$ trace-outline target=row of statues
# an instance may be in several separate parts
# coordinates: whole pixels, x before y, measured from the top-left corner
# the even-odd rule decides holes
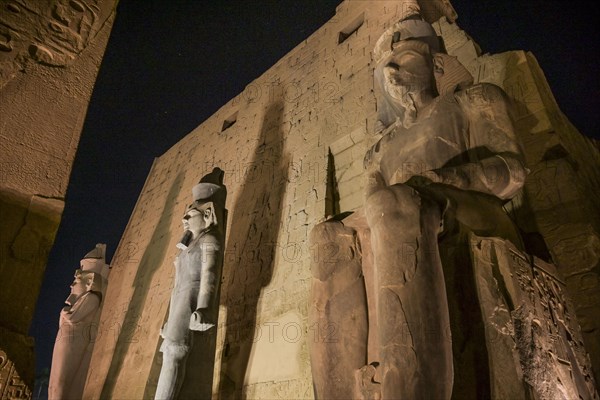
[[[453,354],[446,284],[439,243],[458,224],[478,235],[503,238],[523,250],[518,231],[502,207],[522,189],[527,172],[511,119],[509,101],[500,87],[486,83],[475,84],[465,67],[444,52],[443,44],[430,24],[422,19],[416,4],[380,37],[374,50],[379,139],[363,158],[367,182],[363,207],[351,215],[331,216],[311,231],[312,246],[333,245],[340,250],[334,258],[316,257],[311,267],[313,282],[309,322],[322,326],[335,323],[340,336],[336,342],[314,341],[309,344],[316,398],[450,399],[454,387]],[[155,399],[176,399],[185,374],[186,361],[192,345],[191,332],[216,329],[226,220],[224,174],[217,167],[193,188],[193,203],[187,207],[183,220],[184,232],[175,261],[176,273],[167,322],[161,330],[163,359]],[[65,308],[61,313],[61,339],[56,342],[50,385],[50,398],[69,398],[68,393],[81,393],[84,377],[76,376],[90,351],[83,344],[72,345],[78,327],[96,319],[106,278],[103,249],[100,245],[82,261]],[[82,359],[81,364],[64,361],[76,356]]]
[[[155,397],[157,399],[175,399],[184,380],[186,360],[192,346],[191,331],[207,331],[216,326],[218,317],[218,299],[223,253],[223,242],[226,213],[225,207],[226,189],[223,183],[223,171],[217,168],[207,175],[192,189],[193,203],[187,207],[183,220],[184,235],[177,245],[179,252],[174,262],[176,272],[167,321],[161,332],[163,340],[160,350],[164,356]],[[76,271],[70,294],[60,315],[59,330],[55,344],[49,386],[49,399],[54,400],[82,398],[94,341],[99,322],[102,299],[106,289],[109,267],[105,262],[106,245],[99,244],[81,260],[80,268]]]

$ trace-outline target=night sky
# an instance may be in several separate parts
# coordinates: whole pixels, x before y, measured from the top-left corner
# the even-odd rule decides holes
[[[298,1],[183,1],[121,0],[117,10],[117,17],[93,93],[68,189],[62,222],[49,260],[30,334],[36,339],[36,363],[38,372],[49,366],[58,324],[59,313],[70,290],[69,286],[80,259],[99,242],[107,243],[108,261],[112,257],[153,161],[186,135],[332,17],[340,0]],[[582,133],[600,139],[600,94],[598,41],[598,4],[581,0],[565,2],[549,0],[451,0],[459,16],[458,24],[472,36],[485,52],[494,53],[520,49],[533,52],[544,71],[561,109]]]

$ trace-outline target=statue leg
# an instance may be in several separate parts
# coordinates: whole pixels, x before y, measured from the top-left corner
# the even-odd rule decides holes
[[[185,371],[186,360],[189,353],[189,345],[173,343],[166,338],[161,346],[161,351],[163,354],[163,359],[155,396],[155,400],[168,400],[175,399],[182,384]]]
[[[339,221],[332,220],[319,224],[311,231],[310,240],[313,251],[311,270],[313,278],[309,319],[309,344],[316,399],[342,398],[355,399],[360,397],[357,391],[355,378],[359,370],[367,363],[367,339],[368,333],[366,295],[361,266],[361,258],[356,231]]]
[[[434,202],[422,196],[409,186],[399,184],[390,187],[380,186],[374,188],[366,199],[366,214],[371,233],[371,244],[374,257],[375,278],[377,290],[379,339],[381,363],[381,391],[383,399],[449,399],[452,391],[453,377],[452,350],[449,326],[449,317],[444,277],[437,242],[441,218],[440,207]]]

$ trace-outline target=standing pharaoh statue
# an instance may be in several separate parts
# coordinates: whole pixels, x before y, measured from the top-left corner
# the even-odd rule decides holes
[[[188,207],[183,218],[184,235],[177,246],[180,250],[174,262],[176,270],[175,283],[171,296],[168,320],[160,333],[164,340],[161,346],[163,358],[155,399],[172,399],[177,397],[185,374],[185,364],[192,345],[190,331],[208,331],[216,326],[218,314],[218,297],[222,265],[224,236],[226,188],[222,185],[223,173],[220,169],[215,168],[212,173],[203,177],[198,185],[194,186],[192,190],[194,202]]]
[[[374,55],[377,63],[375,75],[381,138],[367,153],[365,159],[367,182],[364,207],[349,217],[334,217],[316,226],[311,235],[312,243],[336,243],[336,259],[328,259],[323,251],[313,264],[313,303],[310,319],[319,324],[336,324],[337,343],[311,342],[311,356],[316,398],[444,399],[450,399],[453,386],[453,358],[447,295],[437,239],[453,224],[460,223],[478,234],[498,236],[519,244],[519,235],[502,208],[503,202],[514,196],[522,187],[526,174],[520,149],[515,137],[505,94],[498,86],[485,83],[473,85],[471,76],[455,59],[441,52],[440,41],[431,25],[421,18],[415,5],[404,18],[386,31],[376,44]]]
[[[105,262],[106,244],[98,244],[81,260],[80,269],[76,270],[70,293],[60,314],[59,329],[54,348],[49,383],[48,396],[50,400],[73,399],[82,398],[86,377],[91,358],[95,334],[99,320],[103,294],[106,290],[109,267]]]

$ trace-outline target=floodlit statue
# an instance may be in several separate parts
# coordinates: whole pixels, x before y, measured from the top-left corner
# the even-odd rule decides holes
[[[59,329],[54,347],[48,393],[49,399],[77,399],[82,397],[87,373],[91,358],[93,345],[100,314],[102,297],[106,290],[109,267],[105,262],[106,244],[97,244],[94,250],[90,251],[81,261],[80,268],[76,270],[73,283],[71,285],[71,293],[65,302],[66,306],[62,309],[60,316]]]
[[[520,149],[515,139],[506,96],[500,87],[485,83],[473,85],[472,77],[455,59],[441,52],[440,43],[431,25],[421,19],[416,7],[386,32],[377,42],[374,54],[377,64],[375,75],[381,138],[366,154],[365,165],[368,180],[363,209],[346,219],[335,217],[317,226],[310,236],[313,243],[335,243],[335,258],[330,258],[322,251],[313,266],[314,275],[312,321],[333,323],[338,334],[336,344],[318,340],[311,344],[311,357],[317,398],[369,398],[380,395],[382,399],[450,399],[453,386],[453,363],[449,315],[444,276],[438,246],[438,238],[452,223],[459,222],[478,234],[499,236],[519,244],[519,236],[502,208],[503,201],[512,198],[523,185],[526,174]],[[357,262],[357,251],[363,257]],[[337,316],[344,311],[348,317]]]
[[[215,168],[212,173],[203,177],[198,185],[192,188],[194,202],[188,207],[183,218],[184,235],[177,246],[180,250],[175,261],[176,275],[170,303],[169,314],[167,322],[161,331],[163,360],[155,398],[160,400],[176,398],[185,374],[185,362],[192,346],[190,331],[207,331],[217,324],[219,290],[223,252],[226,188],[222,185],[223,173],[220,169]]]

